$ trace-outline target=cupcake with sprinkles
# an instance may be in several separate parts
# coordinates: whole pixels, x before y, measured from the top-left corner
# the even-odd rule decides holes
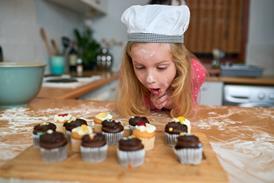
[[[176,118],[173,118],[171,122],[168,122],[165,127],[165,137],[167,144],[171,145],[175,145],[176,141],[177,141],[177,137],[181,134],[190,134],[191,130],[190,121],[182,116],[180,116]]]
[[[56,131],[56,125],[52,123],[48,122],[45,122],[38,124],[34,126],[32,135],[33,139],[33,142],[34,146],[39,146],[39,140],[40,136],[47,132],[49,130]]]
[[[93,132],[91,127],[87,125],[84,124],[80,126],[72,129],[71,136],[71,148],[73,152],[80,152],[80,148],[81,140],[82,137],[87,134],[88,135],[92,134],[92,132]]]
[[[66,132],[67,137],[70,142],[71,137],[71,133],[73,129],[82,125],[88,125],[86,120],[79,118],[76,119],[71,121],[69,121],[65,122],[64,125]]]
[[[62,113],[64,114],[56,114],[54,117],[54,122],[57,127],[56,131],[58,131],[64,133],[65,133],[66,129],[65,131],[64,124],[65,122],[69,122],[75,120],[75,118],[71,115],[67,113]]]
[[[128,122],[129,124],[130,129],[133,130],[136,126],[137,125],[145,124],[148,123],[148,124],[150,123],[148,119],[146,117],[142,116],[131,116]]]

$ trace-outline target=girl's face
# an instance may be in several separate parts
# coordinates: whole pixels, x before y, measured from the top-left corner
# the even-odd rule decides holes
[[[132,46],[130,53],[131,58],[133,63],[134,71],[138,79],[153,95],[160,96],[165,94],[171,83],[175,77],[176,73],[176,69],[175,64],[172,59],[170,45],[166,43],[137,43]]]

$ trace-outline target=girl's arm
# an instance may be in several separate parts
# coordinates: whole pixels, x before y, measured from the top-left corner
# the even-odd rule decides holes
[[[192,88],[193,92],[192,94],[192,98],[195,103],[197,102],[197,98],[202,84],[205,82],[207,71],[205,67],[196,59],[193,59],[191,60],[192,64]]]

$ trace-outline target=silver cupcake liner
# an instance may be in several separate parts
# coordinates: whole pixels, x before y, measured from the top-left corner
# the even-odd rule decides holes
[[[202,147],[198,148],[191,148],[177,149],[179,150],[174,149],[174,151],[178,159],[181,164],[192,164],[196,165],[201,163],[202,159],[202,151],[203,151]]]
[[[80,148],[82,160],[86,161],[87,162],[93,163],[97,163],[101,162],[105,160],[107,156],[107,152],[108,146],[107,144],[101,147],[85,147],[81,146]]]
[[[124,131],[117,133],[113,133],[101,132],[105,135],[107,143],[108,145],[112,145],[117,144],[120,139],[124,137],[123,136]]]
[[[128,151],[122,151],[118,149],[117,150],[117,154],[119,162],[122,166],[127,167],[136,167],[141,166],[144,162],[145,155],[145,151],[144,149],[135,151],[131,151],[127,152]]]
[[[39,142],[41,134],[32,134],[33,144],[35,147],[39,147]]]
[[[166,142],[168,145],[174,146],[177,142],[177,136],[178,138],[179,134],[169,134],[165,132],[165,136]]]
[[[65,160],[67,157],[67,145],[57,148],[51,149],[48,149],[40,148],[40,150],[42,157],[43,160],[50,163],[55,162],[57,162]]]

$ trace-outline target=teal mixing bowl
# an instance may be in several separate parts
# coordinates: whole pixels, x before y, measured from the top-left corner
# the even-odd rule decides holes
[[[38,93],[41,87],[42,82],[45,68],[45,64],[18,63],[8,62],[0,63],[0,107],[5,107],[22,105],[26,104],[34,98]]]

